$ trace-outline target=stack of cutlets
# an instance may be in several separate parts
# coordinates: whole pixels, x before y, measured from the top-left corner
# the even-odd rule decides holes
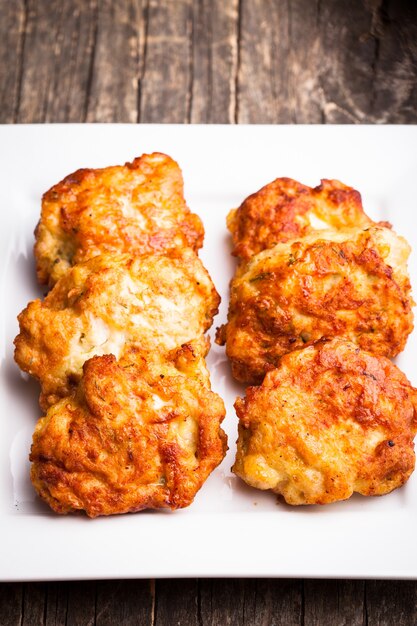
[[[39,281],[52,287],[44,300],[31,302],[19,316],[20,332],[16,339],[15,359],[21,368],[39,380],[41,387],[40,405],[45,414],[36,426],[31,453],[31,478],[37,492],[58,514],[83,510],[91,517],[156,508],[175,509],[189,505],[205,480],[226,454],[226,437],[220,426],[225,414],[223,402],[211,389],[205,359],[210,343],[205,334],[217,312],[220,299],[208,273],[197,255],[205,233],[200,219],[188,209],[184,199],[182,174],[176,162],[164,154],[152,153],[123,166],[78,170],[48,191],[43,197],[41,218],[36,231],[35,254]]]
[[[403,484],[413,471],[415,461],[413,439],[417,430],[417,394],[405,376],[389,360],[402,350],[413,327],[412,304],[407,266],[410,249],[406,241],[395,234],[388,223],[375,223],[364,213],[359,192],[337,181],[324,179],[319,187],[311,188],[287,178],[279,178],[245,200],[240,207],[229,214],[228,223],[239,264],[231,284],[228,323],[218,330],[217,341],[225,344],[235,378],[242,382],[261,386],[248,388],[246,399],[236,401],[239,424],[238,448],[234,471],[249,484],[260,489],[272,489],[291,504],[322,504],[348,498],[354,491],[366,495],[384,494]]]

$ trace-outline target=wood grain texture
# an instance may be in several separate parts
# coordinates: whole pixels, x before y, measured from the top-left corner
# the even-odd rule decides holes
[[[62,2],[58,0],[28,0],[25,4],[25,29],[22,46],[22,55],[20,85],[20,96],[17,110],[16,121],[23,123],[36,122],[69,122],[84,121],[90,74],[90,65],[94,48],[95,16],[97,11],[95,1]]]
[[[180,580],[116,581],[0,584],[0,626],[53,626],[173,626],[215,626],[226,624],[230,626],[391,626],[414,626],[417,622],[417,584],[412,581],[343,581],[309,580],[305,581],[274,579],[222,579]]]
[[[117,624],[129,626],[144,626],[152,623],[153,615],[153,582],[148,580],[141,580],[115,581],[103,581],[97,582],[97,585],[94,626],[114,626]]]
[[[4,583],[0,585],[0,624],[6,626],[21,626],[22,620],[23,584],[15,583]]]
[[[417,584],[413,581],[368,581],[366,587],[366,622],[367,626],[378,626],[382,624],[401,626],[409,626],[417,624]]]
[[[310,123],[417,123],[417,4],[414,0],[179,0],[0,0],[0,123],[55,122]],[[405,626],[417,624],[417,583],[409,581],[200,580],[118,581],[0,584],[0,626],[78,626],[163,625],[212,626],[222,625],[301,626]]]
[[[174,3],[170,0],[150,0],[147,15],[146,43],[143,76],[141,83],[139,120],[143,122],[160,122],[187,123],[190,119],[192,63],[192,31],[193,25],[192,0],[178,0]]]
[[[329,614],[332,614],[332,624],[335,626],[366,626],[365,583],[362,581],[318,581],[310,580],[304,582],[304,622],[305,626],[320,626],[327,621]]]
[[[199,607],[198,581],[194,579],[174,579],[172,580],[157,580],[154,587],[155,599],[153,618],[153,625],[160,626],[170,623],[176,626],[200,626]]]
[[[200,608],[201,624],[205,626],[216,626],[220,624],[251,626],[255,624],[262,626],[293,626],[301,624],[302,614],[302,585],[301,581],[264,579],[256,580],[226,580],[200,580]]]
[[[87,122],[267,123],[417,123],[417,3],[410,0],[229,0],[123,0],[117,3],[110,0],[19,0],[12,3],[0,0],[2,42],[0,46],[0,122]]]
[[[11,123],[16,120],[19,101],[21,83],[23,51],[26,29],[26,14],[24,0],[16,0],[16,2],[6,2],[2,1],[0,4],[0,39],[1,43],[0,48],[0,87],[1,121],[4,123]]]
[[[415,67],[417,60],[417,4],[410,2],[388,2],[369,0],[365,5],[365,10],[357,3],[343,2],[345,11],[340,11],[338,23],[329,3],[323,3],[320,15],[320,23],[323,30],[323,51],[328,47],[332,52],[332,59],[321,78],[324,97],[323,109],[324,121],[344,123],[387,123],[406,122],[416,118]],[[331,23],[333,28],[323,28],[323,25]],[[335,37],[341,44],[335,47]],[[414,108],[414,114],[409,114]]]
[[[39,624],[46,625],[47,613],[52,611],[53,607],[51,600],[48,608],[47,601],[47,583],[28,583],[23,585],[23,590],[21,622],[22,626],[38,625]]]
[[[136,122],[138,114],[139,65],[144,46],[142,25],[144,20],[143,15],[146,5],[142,6],[141,0],[131,0],[124,2],[115,2],[111,0],[101,0],[95,16],[94,44],[91,54],[90,64],[91,72],[87,94],[87,105],[86,122],[109,122],[113,121],[128,122]]]
[[[67,607],[65,624],[71,624],[75,626],[93,626],[96,622],[96,582],[84,581],[82,582],[71,582],[64,585],[59,584],[59,588],[66,587],[67,591]]]
[[[192,59],[191,110],[190,121],[194,123],[234,123],[236,112],[236,86],[238,59],[239,21],[239,0],[199,0],[194,3],[192,43],[193,55]]]
[[[241,0],[241,34],[237,102],[238,122],[255,123],[260,121],[272,123],[351,123],[412,122],[417,120],[416,78],[417,48],[417,6],[416,2],[371,0],[360,2],[345,0],[334,2],[294,0],[290,2],[276,2],[272,0]]]

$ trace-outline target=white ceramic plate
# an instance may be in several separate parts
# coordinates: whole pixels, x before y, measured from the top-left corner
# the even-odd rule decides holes
[[[18,328],[15,315],[32,299],[41,293],[35,281],[32,253],[33,231],[39,216],[41,193],[79,167],[98,167],[125,162],[144,152],[163,151],[174,157],[183,169],[187,202],[203,219],[206,229],[206,241],[202,256],[224,301],[214,326],[224,322],[228,303],[228,283],[234,269],[225,224],[226,212],[263,185],[280,176],[288,176],[315,186],[322,177],[339,179],[361,190],[365,208],[372,217],[391,221],[398,233],[406,235],[417,252],[417,195],[415,189],[417,170],[417,127],[315,126],[206,126],[48,125],[0,127],[0,255],[1,322],[0,441],[0,579],[5,581],[53,579],[230,576],[417,578],[417,475],[402,489],[382,498],[357,498],[325,507],[293,508],[277,503],[274,495],[248,488],[229,472],[234,457],[237,422],[232,405],[236,396],[244,390],[233,382],[223,348],[213,346],[209,359],[214,389],[225,399],[230,450],[225,460],[209,479],[188,509],[174,513],[150,512],[91,520],[81,516],[58,517],[37,499],[30,484],[28,454],[35,422],[39,416],[37,384],[21,374],[13,361],[12,342]],[[416,385],[417,341],[415,332],[397,362]],[[416,252],[411,257],[412,282],[417,285]]]

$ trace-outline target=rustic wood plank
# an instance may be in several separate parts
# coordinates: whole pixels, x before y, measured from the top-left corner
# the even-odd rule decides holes
[[[155,593],[154,622],[151,623],[157,626],[164,626],[167,624],[178,626],[201,626],[198,614],[198,581],[195,579],[177,579],[169,580],[155,580]]]
[[[320,122],[335,123],[411,122],[417,120],[417,98],[415,80],[417,57],[417,3],[376,0],[362,1],[340,0],[337,4],[330,0],[279,2],[271,0],[242,0],[241,11],[240,61],[239,65],[237,103],[239,122],[302,123]]]
[[[65,583],[48,583],[46,587],[46,596],[44,618],[42,624],[45,626],[66,626],[66,620],[68,600],[68,585]]]
[[[129,626],[152,626],[153,605],[152,582],[147,580],[138,580],[118,581],[114,580],[97,582],[97,589],[95,619],[95,626],[114,626],[118,625]]]
[[[405,626],[414,626],[417,622],[417,583],[414,581],[367,581],[366,586],[366,608],[367,626],[382,626],[386,625]]]
[[[178,0],[174,3],[170,0],[150,0],[147,15],[147,25],[143,74],[140,83],[140,110],[139,118],[141,122],[158,122],[185,123],[190,120],[191,100],[192,52],[192,35],[193,21],[192,0]]]
[[[23,594],[23,584],[19,583],[4,583],[0,585],[0,624],[3,626],[21,626],[22,618]]]
[[[319,28],[320,24],[320,0],[307,3],[303,0],[295,0],[284,4],[280,4],[281,11],[277,17],[280,24],[284,23],[286,30],[283,49],[280,41],[273,41],[273,59],[275,82],[275,90],[279,104],[279,108],[275,107],[276,115],[285,118],[285,123],[323,123],[322,101],[323,97],[320,79],[320,74],[323,63],[323,52]]]
[[[66,622],[66,626],[95,626],[96,600],[96,585],[95,581],[84,581],[82,582],[76,582],[66,583],[68,589],[67,598],[68,596]]]
[[[371,102],[372,108],[370,112],[377,123],[417,123],[417,83],[416,79],[417,57],[417,3],[406,0],[392,0],[388,2],[378,2],[378,8],[375,18],[373,32],[375,40],[375,52],[373,93]]]
[[[5,34],[2,50],[2,98],[1,121],[134,121],[211,122],[304,122],[408,122],[417,120],[417,90],[415,78],[417,57],[417,5],[406,0],[391,1],[373,0],[366,2],[343,0],[339,2],[295,0],[291,2],[264,0],[231,0],[227,3],[205,0],[182,0],[176,4],[167,0],[129,0],[116,4],[108,0],[74,0],[64,3],[54,0],[28,0],[26,4],[0,1],[3,8],[1,26]]]
[[[3,0],[0,4],[0,39],[1,43],[0,48],[0,109],[1,121],[4,123],[13,123],[16,119],[19,97],[23,49],[25,33],[26,19],[25,5],[23,0],[16,0],[16,2],[10,2]]]
[[[86,122],[136,122],[138,116],[139,70],[144,47],[144,28],[143,21],[146,17],[146,3],[139,0],[126,0],[122,2],[115,2],[111,0],[101,0],[99,5],[91,74],[87,96],[88,98]]]
[[[301,582],[293,580],[267,579],[255,579],[229,580],[219,579],[209,580],[201,579],[200,584],[200,626],[216,626],[220,624],[227,624],[231,626],[251,626],[255,624],[261,626],[297,626],[301,624],[302,614],[302,607]]]
[[[238,624],[243,624],[245,601],[245,589],[247,581],[236,579],[225,580],[219,579],[208,580],[200,579],[200,608],[201,622],[203,626],[216,626],[216,624],[228,624],[228,626],[235,626]]]
[[[319,123],[323,121],[322,101],[323,95],[320,80],[320,74],[324,62],[320,36],[320,2],[305,2],[305,0],[293,0],[289,2],[269,0],[242,0],[240,20],[240,48],[237,84],[237,121],[241,123]],[[337,5],[333,2],[333,11],[337,13]]]
[[[238,0],[231,0],[227,3],[222,0],[199,0],[194,3],[193,22],[193,49],[191,95],[191,123],[234,123],[235,119],[236,89],[236,76],[238,60],[238,35],[239,23]]]
[[[24,626],[44,626],[47,607],[47,583],[25,583],[23,590],[23,603],[21,625]]]
[[[94,626],[96,618],[95,614],[96,610],[96,586],[95,582],[51,582],[44,586],[39,584],[35,585],[31,588],[31,593],[35,593],[37,599],[36,604],[39,608],[37,613],[40,619],[41,613],[40,609],[42,605],[42,594],[45,594],[44,608],[41,621],[38,623],[44,626]],[[28,593],[27,604],[30,607],[33,603]]]
[[[416,3],[390,2],[380,0],[364,3],[353,3],[343,0],[340,12],[335,14],[330,3],[322,3],[320,26],[322,50],[330,50],[331,54],[321,75],[324,102],[323,106],[324,122],[354,123],[409,122],[417,120],[416,93],[411,89],[415,83],[415,65],[417,61],[416,30]],[[402,7],[399,16],[397,10],[400,3]]]
[[[366,626],[364,605],[365,593],[365,583],[361,581],[327,580],[309,580],[304,582],[304,608],[303,625],[308,626],[320,626],[327,624],[334,626]]]
[[[323,121],[330,123],[411,123],[417,121],[417,96],[415,86],[417,55],[417,3],[377,0],[353,3],[345,0],[341,4],[340,11],[335,15],[330,2],[322,3],[320,17],[320,26],[322,50],[331,49],[331,57],[321,75],[323,95]]]
[[[70,2],[60,2],[60,0],[27,0],[26,7],[27,16],[21,67],[20,90],[20,99],[16,121],[24,123],[43,122],[75,122],[84,120],[90,75],[91,58],[93,50],[96,16],[96,0],[74,0]]]
[[[170,0],[159,1],[151,0],[148,10],[144,57],[140,82],[140,106],[139,119],[143,122],[212,123],[229,123],[235,120],[235,87],[238,49],[237,44],[238,32],[238,0],[232,0],[227,3],[217,0],[181,0],[173,4]]]
[[[275,626],[294,626],[301,624],[303,607],[302,588],[302,581],[296,580],[274,579],[256,580],[254,620],[259,619],[259,624]],[[247,590],[248,597],[252,596],[253,592],[250,585]],[[250,622],[248,619],[248,626],[252,623],[258,623],[257,621]]]
[[[343,0],[344,13],[334,14],[329,3],[322,3],[319,19],[321,50],[329,50],[320,77],[322,91],[323,121],[329,123],[358,123],[364,121],[365,117],[370,111],[371,94],[374,82],[375,43],[372,35],[373,23],[373,12],[370,5],[364,8],[363,3],[353,3],[350,8],[347,1]]]
[[[240,4],[239,28],[239,61],[237,81],[237,122],[242,123],[254,123],[254,120],[261,120],[265,123],[273,123],[279,119],[284,123],[289,120],[285,105],[282,111],[278,104],[284,100],[277,91],[286,80],[287,70],[284,64],[280,64],[279,59],[274,49],[274,41],[279,42],[280,48],[283,53],[288,49],[288,24],[284,14],[284,21],[279,20],[281,4],[270,0],[242,0]],[[284,74],[279,76],[274,75],[276,69]]]
[[[365,595],[363,581],[305,581],[304,603],[301,607],[300,581],[264,580],[202,580],[198,581],[157,581],[155,615],[153,616],[152,595],[147,581],[132,581],[97,583],[101,586],[97,603],[97,624],[154,624],[158,626],[176,624],[214,626],[218,624],[271,626],[301,624],[306,626],[341,625],[352,626],[365,624],[372,626],[395,624],[399,626],[410,626],[417,623],[417,584],[413,581],[367,581]],[[95,623],[95,583],[33,583],[24,585],[24,595],[20,584],[0,584],[0,622],[1,626],[30,625],[91,625]]]

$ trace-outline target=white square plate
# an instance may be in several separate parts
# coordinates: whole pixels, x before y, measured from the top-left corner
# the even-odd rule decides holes
[[[227,408],[226,428],[230,449],[226,459],[205,484],[189,508],[175,513],[149,512],[91,520],[81,516],[57,516],[36,498],[29,480],[28,454],[35,422],[40,415],[37,403],[38,385],[21,374],[13,361],[13,339],[18,330],[16,315],[32,299],[42,293],[35,281],[32,249],[34,228],[39,217],[41,193],[79,167],[101,167],[125,162],[145,152],[163,151],[175,158],[183,169],[186,198],[192,210],[202,217],[207,233],[202,257],[223,299],[215,327],[225,320],[228,302],[228,284],[234,268],[225,222],[226,213],[251,193],[278,176],[287,176],[315,186],[322,177],[339,179],[361,191],[365,209],[372,217],[391,221],[417,251],[417,195],[414,188],[417,175],[417,127],[385,126],[237,126],[45,125],[0,127],[0,256],[1,321],[0,440],[0,525],[2,532],[0,555],[0,579],[5,581],[53,579],[232,576],[417,578],[417,474],[401,490],[380,498],[354,497],[348,501],[322,507],[292,508],[276,502],[275,495],[250,489],[230,473],[237,434],[237,420],[232,406],[236,396],[244,390],[233,382],[223,348],[213,346],[209,358],[213,387],[225,400]],[[415,332],[397,362],[416,385],[417,336]],[[416,252],[412,254],[410,266],[413,285],[417,285]]]

